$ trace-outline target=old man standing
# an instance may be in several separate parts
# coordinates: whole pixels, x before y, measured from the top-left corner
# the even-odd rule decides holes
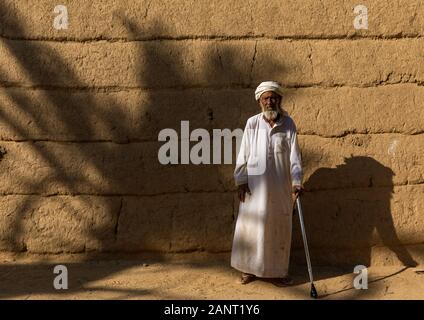
[[[260,113],[248,119],[241,144],[234,173],[235,182],[238,187],[238,194],[240,205],[235,230],[231,258],[231,266],[242,272],[241,283],[246,285],[257,277],[270,278],[277,278],[281,284],[290,284],[291,280],[288,276],[288,269],[291,244],[292,224],[293,195],[301,192],[303,174],[295,124],[291,117],[280,107],[283,95],[281,86],[277,82],[271,81],[261,82],[254,93],[261,109]]]

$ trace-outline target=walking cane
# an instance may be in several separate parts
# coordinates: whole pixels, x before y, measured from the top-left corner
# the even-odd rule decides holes
[[[300,200],[300,196],[298,195],[297,194],[296,200],[301,228],[304,246],[308,269],[311,286],[310,296],[315,299],[318,298],[318,295],[315,287],[313,283],[313,279],[312,270],[310,259],[309,252],[306,235],[301,206]]]

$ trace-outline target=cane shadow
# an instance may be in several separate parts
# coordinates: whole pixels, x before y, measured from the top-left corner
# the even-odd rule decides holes
[[[344,163],[332,168],[321,168],[315,171],[304,184],[305,192],[302,197],[302,205],[311,258],[313,266],[339,266],[338,270],[334,269],[315,276],[317,280],[333,277],[353,272],[354,266],[359,265],[370,266],[372,262],[372,247],[384,246],[390,249],[405,267],[415,267],[417,263],[405,247],[397,234],[391,211],[391,200],[394,192],[393,183],[394,172],[371,157],[361,156],[354,156],[346,159]],[[294,259],[297,265],[306,265],[304,255],[300,228],[296,228],[294,235],[295,249],[296,253]],[[298,226],[298,217],[294,221]]]

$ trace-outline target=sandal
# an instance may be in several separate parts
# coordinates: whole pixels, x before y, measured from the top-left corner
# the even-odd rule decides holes
[[[256,278],[256,276],[251,274],[243,273],[242,273],[240,281],[243,285],[247,284],[255,280]]]

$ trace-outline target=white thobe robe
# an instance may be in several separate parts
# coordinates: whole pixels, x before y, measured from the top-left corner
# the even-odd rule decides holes
[[[292,231],[292,211],[293,207],[292,192],[292,185],[301,185],[303,176],[301,162],[301,156],[298,143],[295,123],[285,110],[272,129],[261,113],[248,119],[241,143],[234,175],[236,186],[247,183],[252,195],[246,194],[245,201],[240,203],[235,229],[231,257],[231,266],[243,272],[266,278],[278,278],[287,276],[288,271]]]

